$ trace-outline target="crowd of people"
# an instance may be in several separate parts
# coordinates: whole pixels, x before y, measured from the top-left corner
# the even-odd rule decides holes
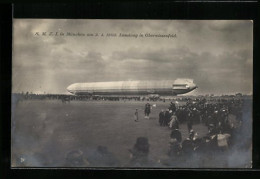
[[[71,101],[88,101],[92,100],[97,101],[142,101],[149,100],[147,101],[154,100],[152,101],[156,100],[153,98],[149,98],[145,96],[144,97],[140,96],[108,96],[90,95],[78,95],[60,94],[36,94],[27,92],[25,93],[18,93],[12,94],[16,97],[19,98],[20,101],[27,100],[59,100],[63,103],[68,103]]]
[[[159,126],[166,126],[171,129],[168,155],[173,160],[167,160],[171,162],[177,162],[181,159],[182,161],[186,157],[190,157],[193,155],[200,156],[211,155],[218,152],[226,152],[230,150],[236,144],[237,136],[242,136],[243,134],[240,135],[241,129],[246,126],[243,122],[243,110],[248,108],[244,106],[244,100],[240,99],[222,100],[219,102],[213,102],[209,103],[206,99],[202,98],[202,99],[196,101],[188,100],[185,104],[181,106],[177,106],[172,101],[168,109],[162,110],[159,114]],[[204,136],[198,138],[197,132],[193,128],[193,124],[197,124],[195,123],[200,123],[206,126],[209,132]],[[182,133],[179,129],[179,124],[184,124],[186,123],[189,136],[188,138],[183,139]],[[246,148],[250,148],[250,142],[246,142]]]
[[[87,101],[91,100],[102,101],[161,101],[165,102],[172,101],[174,99],[173,98],[166,97],[160,96],[162,97],[142,96],[109,96],[89,95],[82,95],[62,94],[47,94],[49,93],[43,94],[38,94],[30,92],[25,92],[27,93],[21,92],[23,93],[13,93],[13,96],[17,98],[21,101],[26,100],[59,100],[63,103],[69,102],[72,101]],[[195,98],[193,97],[175,97],[174,100],[176,100],[182,102],[191,101],[189,100],[197,101],[204,97],[203,96],[199,96]],[[207,97],[207,101],[212,101],[218,103],[226,99],[222,98],[216,97],[217,98],[211,97]],[[225,98],[230,98],[235,96],[230,95],[232,96],[228,96]]]
[[[178,129],[178,123],[187,123],[188,132],[191,132],[193,124],[200,123],[204,123],[208,128],[213,125],[216,131],[221,132],[229,132],[230,128],[235,127],[242,122],[243,100],[241,99],[224,100],[221,102],[213,102],[209,103],[205,98],[203,98],[197,101],[188,100],[185,105],[180,106],[176,107],[175,103],[171,102],[169,109],[163,110],[159,113],[159,122],[160,126],[168,126],[173,129]],[[236,120],[233,120],[228,117],[231,113]],[[235,126],[231,126],[230,123],[233,125]]]

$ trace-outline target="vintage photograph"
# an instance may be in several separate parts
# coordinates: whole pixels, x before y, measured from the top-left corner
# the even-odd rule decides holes
[[[218,168],[252,168],[252,145],[253,57],[253,20],[133,20],[69,19],[13,19],[12,93],[11,142],[11,168],[117,168]]]

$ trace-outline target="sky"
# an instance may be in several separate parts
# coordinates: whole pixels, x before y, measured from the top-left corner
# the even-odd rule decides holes
[[[12,92],[55,93],[67,93],[66,89],[70,84],[78,82],[119,81],[136,80],[174,80],[178,78],[192,78],[199,88],[189,94],[193,95],[206,94],[232,94],[237,93],[252,94],[253,75],[253,21],[249,20],[138,20],[115,20],[37,19],[13,19],[13,37]],[[126,34],[157,34],[166,35],[171,34],[176,36],[171,38],[163,37],[119,37],[119,33]],[[67,32],[85,34],[85,36],[66,36]],[[117,37],[106,37],[107,33],[117,34]],[[58,33],[58,36],[48,36],[50,32]],[[91,33],[100,35],[92,37],[86,35]],[[46,36],[42,36],[42,32],[47,32]]]

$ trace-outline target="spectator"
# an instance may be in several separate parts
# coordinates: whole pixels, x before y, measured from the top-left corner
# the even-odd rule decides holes
[[[134,115],[135,117],[135,122],[138,122],[139,119],[138,114],[138,110],[137,107]]]
[[[145,114],[145,118],[149,119],[149,115],[151,111],[151,106],[148,102],[145,106],[145,111],[144,109]]]
[[[181,132],[177,129],[176,129],[172,130],[172,131],[170,135],[170,138],[175,139],[176,139],[178,143],[181,143],[182,141],[182,136]]]
[[[127,166],[132,167],[143,167],[143,166],[147,167],[156,166],[156,163],[149,159],[148,154],[149,156],[149,150],[150,144],[149,146],[148,139],[145,137],[138,137],[134,146],[133,149],[131,149],[129,150],[131,154],[130,157],[131,158],[129,164],[128,162]]]
[[[162,126],[164,121],[164,111],[163,108],[159,114],[159,122],[160,126]]]
[[[173,114],[170,119],[169,126],[171,129],[179,129],[179,122],[175,114],[175,112],[173,112]]]

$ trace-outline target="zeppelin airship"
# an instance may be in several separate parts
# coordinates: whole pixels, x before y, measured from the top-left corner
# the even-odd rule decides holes
[[[193,81],[193,79],[177,79],[176,80],[172,80],[150,81],[120,81],[100,82],[78,83],[74,83],[67,87],[67,91],[73,94],[78,95],[125,95],[123,96],[130,95],[151,95],[151,94],[163,96],[175,96],[179,94],[184,94],[192,91],[198,87]]]

